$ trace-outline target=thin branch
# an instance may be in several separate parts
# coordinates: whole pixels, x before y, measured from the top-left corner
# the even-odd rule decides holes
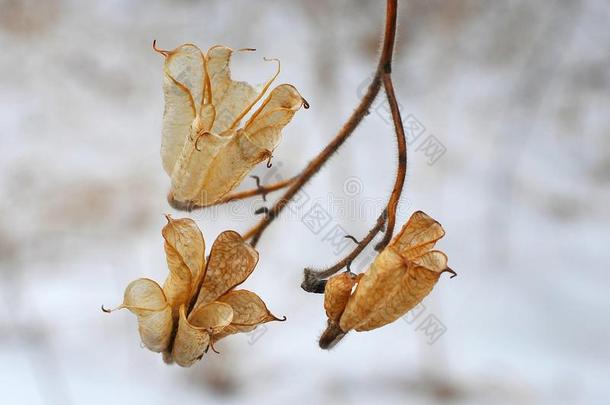
[[[353,251],[343,259],[328,269],[317,271],[310,269],[304,269],[304,280],[301,286],[305,290],[311,292],[320,292],[320,285],[323,279],[331,276],[345,267],[349,267],[352,262],[382,229],[387,222],[386,228],[384,232],[384,238],[376,245],[375,249],[380,251],[388,244],[392,237],[396,221],[397,206],[404,186],[407,165],[406,140],[400,112],[391,77],[391,66],[393,46],[395,36],[396,12],[396,2],[387,1],[387,19],[385,37],[381,60],[387,59],[387,63],[379,66],[377,73],[381,78],[390,107],[396,135],[398,152],[398,167],[393,189],[388,202],[387,207],[378,219],[375,225]]]
[[[255,189],[247,190],[230,194],[211,204],[205,205],[198,205],[191,202],[185,203],[181,203],[174,200],[168,196],[168,201],[173,208],[184,211],[192,211],[197,209],[201,209],[219,205],[238,200],[254,197],[258,195],[262,195],[264,200],[266,200],[266,195],[272,192],[279,190],[288,186],[295,181],[296,177],[281,181],[268,185],[260,185],[260,179],[256,176],[250,176],[257,180],[257,188]]]
[[[395,129],[398,149],[398,167],[394,186],[388,203],[387,210],[388,218],[387,223],[387,227],[384,234],[384,238],[374,248],[378,251],[382,250],[390,241],[392,237],[396,221],[396,215],[397,207],[404,185],[406,175],[407,163],[407,151],[406,140],[400,112],[391,77],[391,73],[385,72],[382,79],[384,87],[390,107]]]
[[[311,161],[302,173],[269,211],[261,221],[244,235],[244,239],[251,239],[252,246],[256,246],[262,234],[266,229],[282,211],[299,191],[320,169],[337,150],[350,136],[369,110],[381,87],[381,77],[383,73],[390,73],[395,38],[397,9],[397,0],[387,0],[386,21],[383,46],[378,66],[373,79],[360,103],[344,125],[339,131],[334,138],[318,156]]]
[[[315,292],[324,293],[319,288],[320,281],[333,275],[342,269],[350,265],[355,258],[363,251],[379,232],[383,230],[387,215],[386,209],[382,213],[378,218],[376,224],[358,244],[354,250],[344,258],[330,268],[319,271],[317,271],[307,267],[304,271],[304,280],[301,285],[304,290],[310,292]]]
[[[256,184],[258,185],[256,189],[247,190],[230,194],[224,197],[220,200],[210,206],[222,204],[233,201],[245,199],[260,195],[264,198],[268,193],[282,189],[290,185],[295,181],[296,177],[294,177],[289,179],[280,181],[269,185],[264,185]]]
[[[320,280],[331,276],[350,264],[362,251],[382,229],[387,220],[387,225],[384,233],[384,237],[375,247],[376,250],[380,251],[388,244],[392,237],[394,228],[395,227],[397,206],[403,189],[407,165],[406,140],[400,112],[394,90],[390,72],[384,72],[382,76],[382,80],[384,87],[390,106],[396,134],[398,150],[398,167],[394,187],[387,205],[387,207],[377,220],[377,222],[367,235],[349,255],[331,267],[321,271],[316,271],[308,268],[304,270],[304,280],[301,285],[304,290],[310,292],[314,292],[319,291]]]

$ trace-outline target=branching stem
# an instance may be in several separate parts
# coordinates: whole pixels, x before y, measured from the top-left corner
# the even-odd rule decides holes
[[[295,177],[289,179],[280,181],[269,185],[258,185],[256,189],[247,190],[230,194],[224,197],[213,205],[217,205],[227,203],[233,201],[245,199],[260,195],[264,198],[268,193],[279,190],[285,188],[295,181]]]
[[[319,271],[309,268],[304,269],[304,280],[301,285],[301,286],[305,291],[317,293],[323,293],[324,291],[319,288],[321,280],[331,276],[344,268],[348,268],[352,262],[368,245],[379,232],[383,230],[386,219],[386,210],[378,217],[376,224],[359,243],[354,250],[344,258],[333,266],[323,270]]]
[[[399,0],[387,0],[384,40],[378,66],[366,93],[352,114],[330,143],[312,160],[286,191],[258,224],[244,234],[244,238],[251,240],[252,246],[256,246],[266,228],[272,223],[300,190],[320,169],[338,149],[352,134],[367,113],[379,91],[383,80],[392,111],[392,115],[398,138],[404,139],[404,130],[399,134],[398,128],[403,129],[391,80],[392,61],[396,30],[397,4]],[[395,222],[396,208],[402,189],[406,168],[406,143],[403,143],[403,151],[400,150],[401,144],[399,139],[399,168],[394,187],[387,210],[387,219],[388,225],[384,239],[386,246],[391,237]],[[356,249],[360,249],[359,253],[363,248],[360,243]],[[379,232],[378,229],[371,239]]]
[[[407,161],[406,139],[400,112],[395,94],[391,77],[391,73],[383,73],[383,83],[384,87],[390,107],[396,135],[398,152],[398,167],[394,186],[387,207],[387,215],[388,219],[386,229],[384,233],[384,238],[376,245],[375,249],[379,251],[383,249],[390,241],[392,237],[396,220],[396,213],[398,204],[403,188],[406,175]]]

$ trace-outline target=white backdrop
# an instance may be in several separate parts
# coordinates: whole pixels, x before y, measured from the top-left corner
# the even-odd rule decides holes
[[[162,281],[166,273],[160,230],[167,212],[179,217],[164,201],[169,182],[161,167],[159,153],[162,110],[162,58],[150,49],[153,38],[167,49],[191,41],[206,49],[218,42],[235,48],[256,47],[258,52],[235,56],[234,76],[260,83],[274,70],[262,56],[282,59],[280,81],[294,84],[312,106],[299,112],[287,129],[274,159],[273,176],[262,164],[255,172],[267,177],[294,175],[328,142],[355,106],[375,63],[385,8],[380,2],[315,0],[295,2],[249,1],[0,1],[0,6],[0,239],[0,376],[3,404],[263,403],[406,403],[601,403],[609,394],[608,264],[610,184],[610,69],[610,7],[606,1],[402,1],[395,65],[395,84],[405,120],[426,127],[419,138],[411,134],[407,183],[399,214],[399,226],[415,210],[422,209],[443,223],[448,235],[439,243],[459,277],[442,279],[423,306],[423,313],[369,333],[348,335],[331,353],[320,350],[316,342],[325,322],[321,296],[305,294],[299,287],[303,267],[330,265],[344,254],[306,226],[303,218],[316,203],[328,213],[331,223],[360,238],[372,225],[392,186],[396,157],[393,134],[383,100],[379,99],[363,125],[305,190],[309,199],[301,210],[290,211],[270,227],[258,246],[262,260],[245,286],[257,292],[275,314],[289,318],[285,323],[271,323],[258,335],[238,335],[219,343],[220,356],[210,352],[190,370],[166,366],[159,356],[140,348],[135,317],[126,311],[105,315],[98,307],[119,304],[126,283],[142,275]],[[224,229],[246,230],[256,220],[249,215],[253,205],[237,204],[194,215],[209,244]],[[433,344],[419,325],[428,314],[447,329]],[[430,158],[422,145],[433,139],[445,152]]]

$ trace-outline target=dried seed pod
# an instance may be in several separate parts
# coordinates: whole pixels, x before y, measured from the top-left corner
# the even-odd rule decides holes
[[[446,268],[447,258],[442,252],[436,251],[430,251],[425,256],[436,256],[438,265],[432,266],[410,265],[406,272],[400,280],[399,285],[390,292],[386,305],[380,308],[364,322],[354,328],[358,331],[366,331],[378,328],[394,321],[402,316],[417,305],[429,294],[439,278],[442,271]]]
[[[124,303],[116,309],[127,308],[138,317],[139,329],[143,343],[152,351],[163,352],[164,360],[169,364],[175,361],[178,365],[186,367],[192,365],[215,342],[231,334],[251,331],[258,325],[279,319],[270,312],[264,303],[254,292],[233,289],[240,284],[253,272],[258,260],[258,253],[235,231],[224,231],[214,242],[206,269],[205,254],[205,243],[202,234],[193,220],[187,218],[174,220],[168,216],[168,223],[162,230],[168,266],[170,273],[162,288],[154,281],[147,279],[139,279],[129,284],[125,292]]]
[[[277,73],[258,90],[245,82],[234,81],[231,77],[229,63],[233,50],[223,46],[216,46],[209,49],[205,56],[195,45],[185,44],[172,51],[160,51],[165,56],[164,79],[165,109],[161,152],[165,171],[171,176],[172,183],[168,200],[176,209],[184,209],[194,205],[203,206],[215,203],[237,186],[255,165],[269,158],[281,139],[281,131],[290,121],[303,104],[303,99],[293,86],[286,84],[276,87],[243,127],[238,129],[238,124],[263,96],[279,72],[279,62]]]
[[[324,294],[324,306],[327,316],[331,321],[338,322],[344,310],[351,295],[352,290],[356,282],[356,276],[349,272],[343,272],[341,274],[331,277],[326,284]]]
[[[400,280],[406,271],[406,265],[401,256],[392,251],[390,247],[386,247],[375,259],[359,281],[353,295],[348,302],[339,323],[342,330],[346,332],[352,329],[357,328],[359,324],[365,322],[371,316],[386,306],[390,293],[400,284]]]
[[[340,326],[343,331],[354,329],[358,331],[370,330],[394,321],[418,304],[432,289],[441,274],[447,267],[447,257],[440,251],[429,251],[444,234],[441,224],[419,210],[409,220],[393,240],[377,257],[361,279],[340,320]]]
[[[442,271],[448,271],[446,255],[439,251],[431,250],[444,233],[441,225],[423,212],[417,211],[409,220],[393,240],[375,259],[368,269],[357,281],[357,286],[347,301],[338,321],[338,327],[331,317],[336,315],[337,310],[327,311],[329,318],[328,326],[319,342],[325,348],[333,345],[351,330],[366,331],[378,328],[394,321],[414,307],[428,295],[438,280]]]
[[[351,295],[352,290],[358,279],[352,272],[345,272],[332,277],[327,281],[324,292],[324,307],[328,318],[327,323],[327,327],[319,339],[319,344],[321,348],[326,349],[332,348],[337,343],[338,343],[345,334],[340,328],[338,324],[341,316]]]

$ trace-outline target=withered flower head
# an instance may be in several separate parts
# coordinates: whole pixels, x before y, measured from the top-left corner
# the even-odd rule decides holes
[[[184,44],[171,51],[156,50],[165,57],[163,86],[165,99],[161,152],[164,170],[171,176],[171,189],[167,199],[175,208],[183,209],[193,205],[202,206],[213,204],[239,185],[242,180],[255,165],[271,157],[281,138],[281,131],[305,102],[295,87],[289,84],[276,86],[244,125],[240,127],[240,122],[264,95],[279,72],[279,60],[277,73],[263,85],[256,88],[245,82],[232,80],[230,72],[229,63],[233,50],[224,46],[214,46],[204,55],[196,45]]]
[[[390,323],[401,317],[423,300],[430,292],[444,271],[455,273],[447,267],[447,256],[438,250],[432,250],[436,242],[445,235],[441,225],[423,212],[419,211],[414,213],[389,245],[379,254],[366,272],[357,276],[347,272],[335,276],[329,279],[325,288],[325,307],[328,318],[328,325],[320,339],[320,347],[329,349],[351,330],[366,331],[378,328]]]
[[[125,290],[123,304],[116,309],[128,309],[138,317],[139,331],[143,344],[153,352],[164,352],[164,359],[169,362],[173,360],[181,366],[188,367],[201,357],[217,341],[231,334],[253,331],[260,324],[279,319],[270,313],[263,301],[254,293],[247,290],[235,290],[253,271],[258,261],[258,253],[235,231],[222,232],[213,244],[207,264],[205,258],[205,244],[203,236],[195,222],[187,218],[174,220],[167,215],[168,223],[162,230],[169,274],[162,287],[153,280],[142,278],[131,282]]]

